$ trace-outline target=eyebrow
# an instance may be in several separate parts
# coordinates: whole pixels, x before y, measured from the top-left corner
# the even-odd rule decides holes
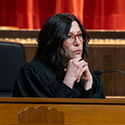
[[[68,33],[70,34],[74,34],[76,33],[70,32]],[[77,34],[82,32],[83,31],[78,31]]]

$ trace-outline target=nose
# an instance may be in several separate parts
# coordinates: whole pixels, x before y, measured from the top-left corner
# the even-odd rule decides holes
[[[81,43],[77,35],[75,38],[74,45],[79,45]]]

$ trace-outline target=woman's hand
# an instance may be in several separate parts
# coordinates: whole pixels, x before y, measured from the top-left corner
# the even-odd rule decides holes
[[[82,58],[80,57],[79,57],[69,60],[67,69],[66,70],[66,74],[64,80],[63,79],[64,84],[65,84],[71,88],[73,88],[73,86],[75,81],[79,82],[81,78],[83,80],[85,84],[84,86],[86,90],[90,89],[92,85],[92,77],[90,71],[89,71],[87,62],[83,61],[85,60],[78,61]]]
[[[93,81],[92,76],[90,72],[88,67],[88,63],[83,60],[82,59],[83,64],[84,62],[85,64],[82,68],[78,77],[77,83],[78,82],[79,82],[81,78],[84,82],[84,87],[87,91],[88,90],[93,87],[92,86]]]

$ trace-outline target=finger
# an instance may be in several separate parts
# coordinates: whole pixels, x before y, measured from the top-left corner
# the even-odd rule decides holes
[[[81,69],[81,70],[77,78],[77,82],[79,82],[84,71],[84,69]]]
[[[79,55],[79,57],[73,59],[73,61],[78,62],[80,62],[78,61],[82,59]]]
[[[84,64],[88,64],[84,59],[80,59],[79,64],[84,63]]]
[[[82,68],[88,65],[88,63],[83,60],[81,60],[78,65]]]
[[[83,60],[82,57],[79,61],[79,62]]]
[[[79,74],[77,78],[77,82],[79,82],[83,73],[83,71],[84,73],[87,67],[88,67],[88,63],[83,60],[82,60],[79,65],[81,65],[82,68],[81,69]]]
[[[88,66],[86,64],[81,70],[77,78],[77,82],[79,82],[83,73],[88,69]]]

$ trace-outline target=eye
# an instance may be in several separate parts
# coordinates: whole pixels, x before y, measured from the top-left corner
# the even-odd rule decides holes
[[[82,37],[82,33],[80,33],[79,36]]]
[[[70,34],[67,36],[67,39],[71,39],[74,38],[74,35]]]
[[[71,35],[68,35],[67,38],[71,38]]]

